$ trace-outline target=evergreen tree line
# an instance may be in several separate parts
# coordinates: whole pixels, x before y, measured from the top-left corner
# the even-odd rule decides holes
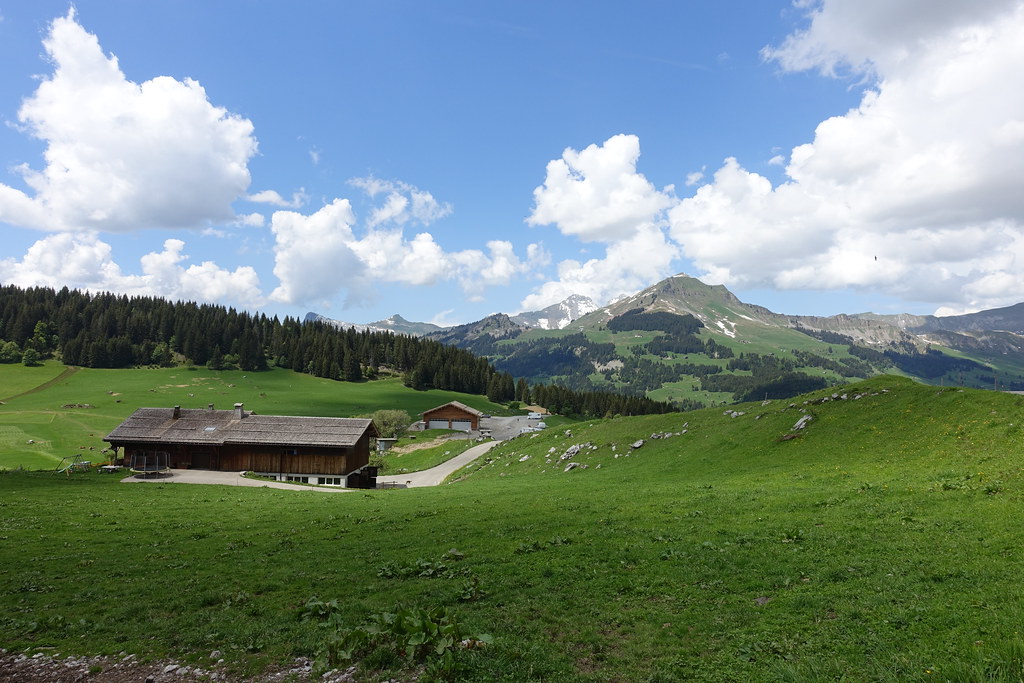
[[[591,397],[568,389],[524,384],[517,387],[512,374],[495,369],[488,361],[468,351],[434,341],[386,332],[343,330],[321,322],[304,323],[288,316],[281,320],[221,306],[106,293],[94,294],[67,289],[23,288],[0,285],[0,353],[7,362],[16,362],[29,351],[37,358],[59,357],[66,365],[112,368],[190,363],[217,369],[233,367],[255,372],[273,365],[343,382],[375,378],[382,372],[401,374],[406,385],[416,389],[440,389],[487,396],[496,403],[521,399],[553,409],[537,398],[551,395],[562,405],[579,408],[581,416],[673,411],[673,405],[644,400],[625,404],[617,393]]]
[[[540,375],[567,376],[581,372],[588,376],[593,370],[594,364],[604,364],[616,357],[615,346],[611,343],[600,343],[589,340],[583,333],[574,333],[563,337],[543,338],[497,346],[487,355],[492,356],[495,368],[515,375],[528,377]]]
[[[641,308],[635,308],[617,316],[608,321],[607,328],[613,331],[631,331],[635,330],[656,331],[661,331],[673,336],[680,337],[697,334],[704,324],[690,314],[681,315],[665,312],[646,312]]]
[[[863,360],[853,357],[847,357],[837,361],[808,351],[794,350],[793,353],[799,365],[811,367],[819,367],[835,372],[843,377],[852,378],[856,377],[865,378],[871,376],[874,370],[870,364]]]

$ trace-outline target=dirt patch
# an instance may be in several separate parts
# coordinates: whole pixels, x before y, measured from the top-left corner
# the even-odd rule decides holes
[[[427,441],[417,441],[406,445],[393,447],[387,451],[387,453],[399,455],[434,447],[439,446],[450,440],[450,437],[441,436]]]

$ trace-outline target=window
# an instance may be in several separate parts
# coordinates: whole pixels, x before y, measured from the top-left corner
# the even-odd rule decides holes
[[[319,484],[324,485],[340,486],[343,485],[343,478],[339,477],[319,477]]]
[[[283,455],[294,456],[298,455],[298,449],[292,448],[285,448],[287,449],[282,449],[282,453]]]

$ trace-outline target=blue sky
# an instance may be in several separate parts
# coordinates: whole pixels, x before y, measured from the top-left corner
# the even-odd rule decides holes
[[[1024,302],[1024,167],[1024,88],[1020,88],[1024,4],[1019,0],[754,0],[711,2],[323,2],[108,0],[0,2],[0,231],[0,282],[113,291],[219,303],[280,316],[314,311],[355,323],[393,315],[445,324],[467,322],[497,311],[535,310],[578,292],[602,304],[680,272],[725,285],[743,299],[783,313],[828,315],[843,312],[957,313]]]

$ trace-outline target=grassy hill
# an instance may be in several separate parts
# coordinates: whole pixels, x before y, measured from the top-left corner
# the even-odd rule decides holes
[[[669,681],[678,680],[1015,681],[1024,676],[1022,510],[1024,398],[1008,394],[927,386],[890,376],[794,399],[666,415],[588,422],[520,437],[494,449],[456,482],[436,488],[334,494],[159,484],[126,485],[100,474],[67,478],[46,473],[0,473],[0,641],[11,650],[173,656],[208,668],[210,650],[219,650],[233,674],[247,676],[296,656],[329,653],[340,636],[381,614],[426,615],[395,608],[445,608],[466,635],[490,634],[491,644],[428,657],[421,680]],[[361,649],[367,681],[412,666],[390,644]],[[261,388],[269,413],[298,399]],[[161,391],[202,393],[177,376]],[[399,627],[382,616],[383,632],[397,638]]]
[[[360,383],[338,382],[278,368],[260,372],[215,371],[194,367],[120,370],[83,368],[70,370],[53,361],[38,367],[0,364],[0,468],[52,469],[63,457],[85,452],[96,456],[106,445],[101,439],[138,407],[164,407],[203,408],[213,402],[217,408],[230,408],[236,401],[261,414],[333,416],[345,417],[367,415],[379,409],[405,410],[412,416],[455,399],[488,413],[501,414],[504,408],[480,397],[442,390],[411,391],[396,378]]]

